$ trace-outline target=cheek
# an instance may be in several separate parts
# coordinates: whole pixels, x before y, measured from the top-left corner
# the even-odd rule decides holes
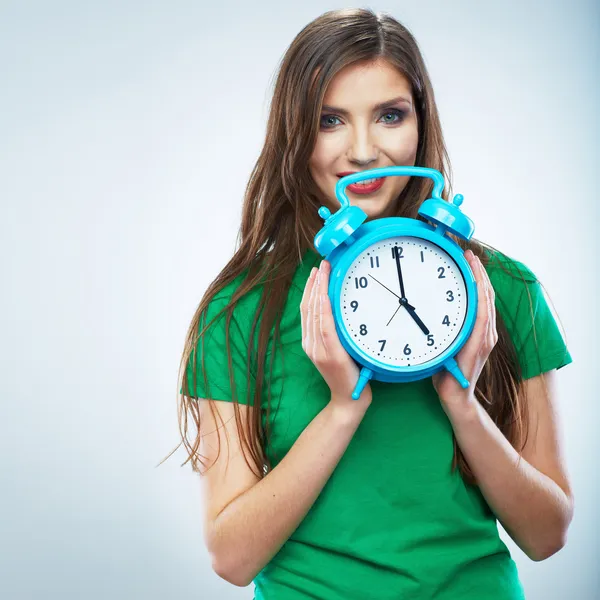
[[[340,136],[330,135],[325,136],[319,136],[308,164],[316,171],[329,171],[343,150],[343,144]]]
[[[416,156],[418,141],[418,134],[417,130],[412,128],[399,131],[397,135],[388,137],[382,145],[382,148],[391,159],[394,164],[414,164],[414,160]]]
[[[324,158],[322,145],[318,141],[309,160],[309,169],[313,172],[318,173],[323,168],[324,164]]]

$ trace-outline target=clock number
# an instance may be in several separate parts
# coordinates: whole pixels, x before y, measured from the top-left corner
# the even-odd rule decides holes
[[[379,343],[382,343],[382,347],[381,347],[380,351],[383,352],[386,342],[386,340],[378,340]]]
[[[411,350],[408,344],[406,344],[403,351],[405,355],[410,355],[412,351]]]
[[[445,315],[444,320],[443,318],[442,324],[449,326],[450,324],[449,318],[448,315]]]
[[[381,266],[379,264],[379,260],[378,256],[376,256],[374,261],[374,257],[370,257],[370,260],[371,268],[377,267]]]
[[[362,335],[366,335],[368,332],[365,324],[361,324],[360,327],[360,334]]]
[[[440,271],[440,276],[439,274],[438,278],[445,278],[444,271],[444,267],[439,267],[438,270],[439,273]]]
[[[454,301],[454,297],[452,292],[451,290],[447,290],[446,294],[449,294],[447,301],[450,302]]]
[[[359,277],[361,278],[355,277],[355,283],[357,290],[360,286],[360,288],[366,288],[368,284],[368,281],[366,277]]]
[[[402,254],[403,252],[403,248],[398,246],[394,246],[393,248],[392,246],[392,255],[394,259],[396,258],[396,254],[397,254],[399,258],[403,258]]]
[[[358,307],[358,302],[355,300],[350,303],[350,304],[353,309],[353,312],[357,312],[356,311]]]
[[[433,335],[432,334],[428,334],[427,337],[427,345],[430,346],[434,345],[435,341],[434,343]]]
[[[424,255],[422,249],[420,253],[421,255],[421,261],[423,264],[424,260]]]

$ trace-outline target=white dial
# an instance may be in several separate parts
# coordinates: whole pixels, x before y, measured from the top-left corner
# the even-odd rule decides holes
[[[437,245],[421,238],[409,236],[395,236],[375,243],[365,250],[354,260],[345,274],[341,289],[339,310],[344,326],[355,345],[368,355],[381,362],[396,366],[413,366],[428,362],[440,355],[453,343],[463,327],[467,311],[466,285],[461,271],[450,255]]]

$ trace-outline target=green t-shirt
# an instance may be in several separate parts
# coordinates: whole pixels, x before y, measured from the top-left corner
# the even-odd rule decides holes
[[[327,600],[376,599],[516,600],[525,598],[515,563],[499,535],[495,516],[477,487],[465,484],[458,470],[451,472],[453,452],[452,428],[429,378],[412,383],[370,382],[374,398],[346,450],[311,509],[281,549],[254,579],[256,600],[298,600],[306,598]],[[322,258],[311,249],[306,253],[295,274],[282,317],[280,334],[283,345],[283,364],[277,350],[270,382],[272,410],[269,414],[272,436],[267,452],[274,468],[312,420],[329,403],[330,393],[325,381],[302,349],[299,304],[311,267],[319,264]],[[500,258],[512,270],[517,264],[526,275],[527,284],[508,276],[498,267],[500,255],[486,268],[496,293],[496,304],[515,342],[524,379],[567,364],[572,360],[535,276],[522,262]],[[234,310],[230,340],[238,400],[246,403],[244,390],[254,383],[254,368],[247,376],[246,352],[253,315],[260,293],[253,289]],[[196,396],[231,401],[225,345],[224,313],[205,336],[204,352],[211,396],[207,395],[199,375]],[[239,282],[234,282],[214,298],[207,315],[210,319],[227,301]],[[261,401],[263,426],[266,421],[266,384]],[[531,320],[528,287],[535,317]],[[269,344],[266,372],[273,347]]]

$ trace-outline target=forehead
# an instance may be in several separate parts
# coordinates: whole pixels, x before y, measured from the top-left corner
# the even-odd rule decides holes
[[[395,66],[384,60],[356,63],[347,66],[338,72],[331,81],[325,93],[324,103],[332,105],[339,104],[356,106],[369,105],[401,95],[411,100],[412,94],[410,82]]]

